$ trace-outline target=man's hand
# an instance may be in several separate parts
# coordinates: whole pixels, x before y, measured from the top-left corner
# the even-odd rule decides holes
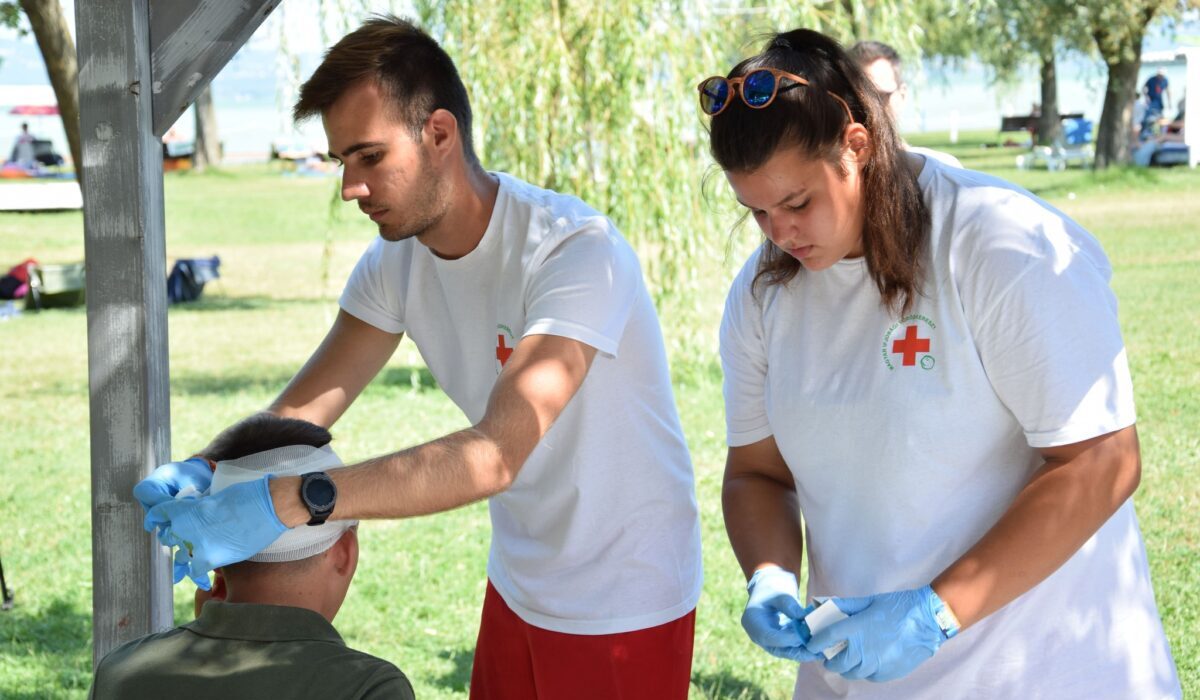
[[[831,625],[812,636],[805,646],[814,655],[844,640],[848,647],[825,662],[825,668],[852,680],[864,679],[877,682],[889,681],[905,676],[934,654],[948,637],[938,622],[938,615],[945,616],[946,606],[929,585],[919,589],[880,594],[861,598],[833,598],[839,608],[850,617]],[[957,623],[953,623],[949,630],[950,637],[957,632]]]
[[[215,568],[245,560],[270,545],[287,529],[276,515],[271,503],[268,484],[269,475],[260,479],[233,485],[212,496],[163,502],[150,509],[144,524],[149,532],[158,527],[160,540],[167,545],[181,547],[175,556],[174,574],[176,584],[187,574],[203,589],[208,589],[208,572]]]
[[[173,500],[182,491],[190,487],[198,494],[202,494],[209,489],[212,479],[212,470],[207,461],[199,457],[194,457],[180,462],[171,462],[158,466],[151,475],[137,483],[133,489],[133,495],[146,511],[161,503]]]
[[[800,662],[815,660],[818,656],[804,647],[809,640],[807,627],[800,622],[812,609],[802,605],[798,598],[798,585],[794,574],[774,565],[757,570],[748,583],[749,598],[741,620],[742,624],[750,639],[774,656]]]

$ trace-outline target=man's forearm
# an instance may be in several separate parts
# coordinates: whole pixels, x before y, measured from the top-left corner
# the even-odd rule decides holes
[[[477,425],[418,446],[379,457],[336,472],[331,476],[339,492],[332,519],[401,518],[447,510],[485,498],[508,488],[527,459],[583,382],[597,350],[580,342],[559,336],[537,335],[526,337],[519,343],[493,389],[484,417]],[[310,519],[299,495],[299,478],[272,480],[270,493],[278,518],[291,528]]]
[[[508,488],[516,474],[524,455],[505,455],[496,441],[475,426],[418,446],[372,459],[355,466],[333,472],[331,476],[338,490],[338,499],[330,519],[372,519],[409,517],[448,510],[491,496]],[[293,527],[307,522],[310,516],[299,495],[300,477],[288,477],[271,480],[271,496],[277,515],[286,526]]]

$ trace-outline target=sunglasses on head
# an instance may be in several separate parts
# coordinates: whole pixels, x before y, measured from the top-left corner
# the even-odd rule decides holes
[[[807,79],[792,73],[772,68],[759,68],[742,77],[730,78],[715,76],[707,78],[698,85],[699,97],[701,110],[710,117],[715,117],[728,107],[733,93],[738,93],[745,104],[752,109],[762,109],[770,105],[780,93],[799,86],[811,86]],[[844,108],[850,123],[856,123],[848,104],[844,99],[832,92],[825,91]],[[796,84],[780,88],[780,81],[784,77]]]

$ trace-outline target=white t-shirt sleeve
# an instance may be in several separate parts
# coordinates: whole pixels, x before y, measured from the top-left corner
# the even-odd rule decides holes
[[[642,283],[640,265],[631,247],[610,229],[607,221],[599,220],[570,235],[553,247],[540,262],[536,261],[526,291],[526,324],[522,335],[555,335],[580,341],[616,358],[620,341]]]
[[[349,314],[385,332],[399,334],[405,331],[403,300],[394,285],[385,284],[386,275],[399,273],[390,268],[386,242],[377,237],[360,258],[349,278],[339,301],[340,307]]]
[[[734,282],[727,298],[720,331],[720,354],[724,378],[723,386],[727,429],[727,444],[732,447],[752,444],[772,435],[766,407],[767,357],[764,333],[762,308],[753,295],[751,287],[757,268],[758,255],[753,255]]]
[[[1097,241],[1077,225],[1021,196],[1003,207],[1005,213],[978,229],[979,244],[972,244],[960,277],[963,302],[986,373],[999,397],[1019,422],[1030,446],[1037,448],[1071,444],[1126,427],[1136,421],[1129,369],[1117,317],[1117,301],[1109,286],[1110,266]]]

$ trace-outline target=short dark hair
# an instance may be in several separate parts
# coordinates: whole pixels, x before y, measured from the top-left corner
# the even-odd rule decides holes
[[[333,440],[328,430],[305,420],[281,417],[267,412],[262,412],[251,415],[222,431],[212,442],[206,450],[204,456],[214,461],[232,460],[265,451],[291,445],[305,445],[316,448],[323,447]]]
[[[865,68],[879,59],[885,59],[891,64],[896,76],[897,84],[902,83],[902,60],[898,52],[891,46],[882,42],[869,40],[855,42],[847,51],[851,58],[856,61],[861,68]]]
[[[846,175],[842,161],[843,137],[848,120],[845,109],[829,93],[844,98],[853,116],[869,133],[873,152],[863,172],[863,223],[862,242],[868,270],[879,290],[884,305],[903,314],[914,304],[922,283],[931,220],[915,178],[905,167],[902,145],[882,96],[860,67],[834,39],[815,31],[801,28],[775,35],[760,53],[737,64],[726,77],[741,77],[761,68],[781,69],[806,78],[810,84],[802,89],[781,90],[769,109],[753,109],[739,99],[731,99],[727,108],[710,120],[710,149],[715,161],[726,172],[754,172],[782,149],[795,148],[808,159],[824,159]],[[785,284],[802,271],[801,263],[769,242],[765,243],[752,289]]]
[[[328,50],[318,68],[303,85],[293,111],[294,121],[301,121],[321,114],[330,108],[348,88],[364,80],[374,81],[389,101],[395,118],[406,127],[414,138],[418,138],[429,116],[437,109],[448,110],[456,118],[465,157],[469,163],[478,164],[472,141],[472,113],[466,89],[452,60],[434,39],[411,22],[389,14],[372,15],[362,26],[344,37]]]

